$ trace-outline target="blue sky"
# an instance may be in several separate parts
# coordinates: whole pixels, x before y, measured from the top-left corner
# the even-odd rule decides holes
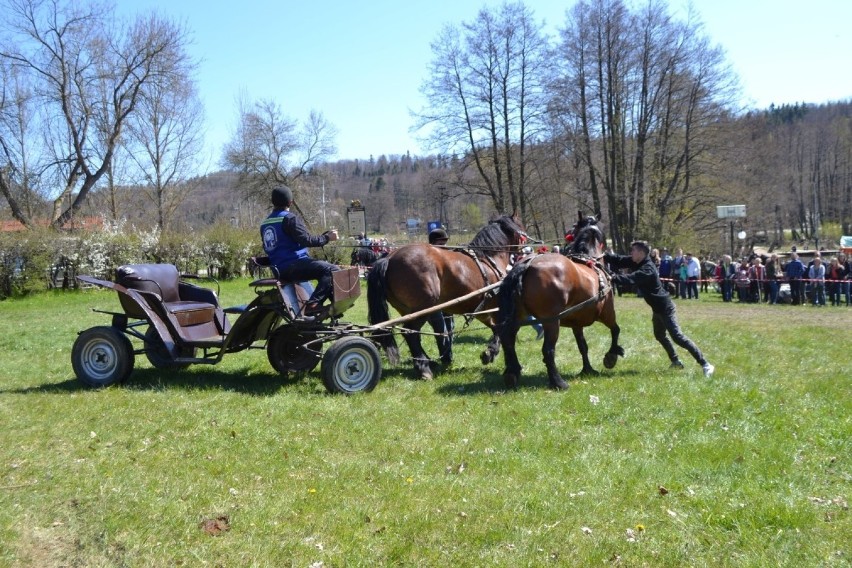
[[[198,84],[207,115],[210,167],[215,170],[221,150],[235,124],[237,98],[242,91],[252,98],[275,98],[290,118],[302,120],[315,108],[339,129],[337,158],[350,159],[409,152],[418,156],[427,152],[409,131],[412,121],[408,110],[419,110],[423,103],[419,90],[431,58],[430,45],[444,24],[473,20],[481,6],[501,4],[501,0],[430,0],[426,2],[329,0],[245,0],[239,3],[202,0],[119,0],[120,11],[126,14],[153,9],[185,23],[195,39],[190,52],[201,59]],[[741,81],[744,106],[763,108],[771,103],[818,102],[852,99],[852,75],[848,58],[852,52],[852,0],[812,0],[803,3],[784,0],[696,0],[694,4],[712,40],[726,50],[728,60]],[[572,1],[526,0],[527,4],[554,34]],[[685,10],[686,2],[671,1],[672,10]]]

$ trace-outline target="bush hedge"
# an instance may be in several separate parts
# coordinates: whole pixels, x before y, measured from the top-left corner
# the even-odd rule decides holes
[[[257,229],[239,228],[227,223],[212,225],[203,232],[181,233],[135,230],[119,223],[106,225],[103,230],[74,233],[63,233],[45,229],[36,229],[20,232],[0,233],[0,299],[21,296],[54,288],[71,289],[80,286],[75,276],[83,274],[112,281],[116,267],[124,264],[141,263],[173,263],[181,273],[206,274],[224,280],[245,275],[249,270],[249,258],[263,253]],[[327,260],[335,264],[348,264],[352,246],[333,246],[311,252],[313,256]]]

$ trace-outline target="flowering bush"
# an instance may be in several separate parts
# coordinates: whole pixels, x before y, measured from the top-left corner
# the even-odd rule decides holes
[[[262,253],[258,236],[255,231],[236,228],[228,224],[217,224],[202,233],[162,233],[158,230],[137,230],[125,226],[124,222],[105,222],[102,230],[77,233],[63,233],[40,229],[0,234],[0,298],[23,295],[53,287],[70,288],[77,287],[76,275],[84,274],[111,281],[118,266],[134,263],[173,263],[181,272],[198,273],[205,271],[222,280],[242,275],[249,257]]]

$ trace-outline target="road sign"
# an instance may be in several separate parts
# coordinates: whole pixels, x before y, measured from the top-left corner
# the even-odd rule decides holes
[[[721,219],[746,217],[746,205],[727,205],[717,206],[717,218]]]

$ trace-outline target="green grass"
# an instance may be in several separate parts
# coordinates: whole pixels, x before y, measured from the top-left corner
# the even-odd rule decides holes
[[[848,566],[852,557],[850,417],[850,309],[724,304],[715,296],[678,304],[681,325],[718,368],[709,381],[683,351],[686,370],[670,372],[664,352],[651,337],[650,310],[637,298],[616,299],[626,358],[596,378],[573,378],[581,364],[570,332],[561,336],[556,360],[572,387],[566,393],[549,391],[537,341],[529,328],[521,330],[522,387],[516,391],[502,391],[502,358],[491,368],[477,362],[487,334],[478,323],[458,340],[455,366],[430,382],[414,381],[410,364],[387,370],[375,392],[349,397],[327,395],[316,372],[290,382],[273,373],[262,350],[227,355],[218,366],[195,366],[183,372],[157,372],[141,355],[127,384],[99,391],[81,388],[70,369],[70,350],[77,331],[110,321],[88,308],[117,309],[113,292],[44,294],[0,305],[0,566],[453,566]],[[601,369],[609,332],[599,325],[588,330],[591,359]],[[245,280],[223,285],[225,304],[245,303],[252,297]],[[200,528],[202,520],[227,515],[231,530],[212,537]],[[349,314],[352,321],[366,323],[364,299]]]

